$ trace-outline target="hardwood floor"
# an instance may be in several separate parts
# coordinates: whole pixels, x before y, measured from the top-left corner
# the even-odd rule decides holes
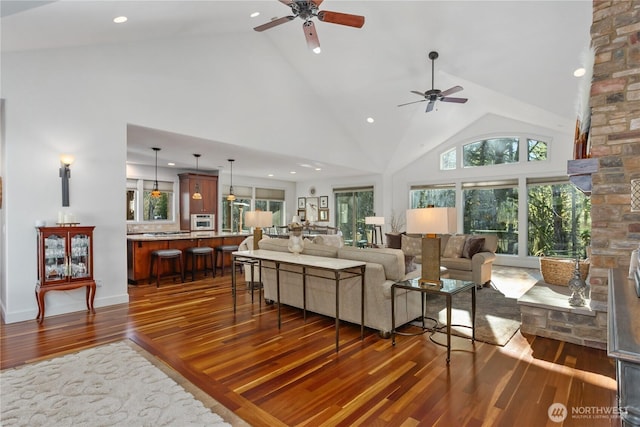
[[[3,369],[110,342],[129,338],[169,365],[208,394],[253,426],[318,426],[322,425],[411,426],[423,425],[468,426],[524,426],[561,425],[550,420],[546,412],[552,403],[563,403],[569,410],[564,426],[620,426],[619,419],[607,415],[616,405],[616,388],[614,364],[604,351],[539,337],[523,336],[520,332],[504,347],[454,338],[451,364],[446,366],[446,348],[433,344],[426,335],[398,337],[396,347],[370,329],[360,341],[360,326],[343,324],[340,330],[340,352],[335,352],[334,320],[309,313],[305,322],[299,309],[283,307],[282,329],[277,331],[277,307],[258,303],[258,293],[252,304],[250,292],[239,291],[237,314],[233,314],[229,274],[219,277],[182,284],[164,283],[158,290],[153,284],[130,288],[130,303],[96,309],[95,316],[84,312],[44,318],[42,325],[33,321],[1,326],[1,365]]]

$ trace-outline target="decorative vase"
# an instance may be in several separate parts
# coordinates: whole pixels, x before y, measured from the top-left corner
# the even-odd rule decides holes
[[[291,231],[289,235],[288,250],[296,255],[300,254],[303,250],[304,244],[302,234],[302,227],[292,227]]]
[[[568,286],[572,293],[571,297],[569,299],[569,303],[571,306],[578,307],[585,306],[586,301],[585,298],[585,294],[587,290],[587,284],[581,277],[579,261],[580,260],[576,259],[575,269],[572,278],[568,281]]]

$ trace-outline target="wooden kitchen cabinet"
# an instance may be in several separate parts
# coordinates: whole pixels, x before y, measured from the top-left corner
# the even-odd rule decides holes
[[[151,260],[151,252],[155,250],[164,249],[179,249],[183,251],[183,258],[186,248],[194,246],[208,246],[214,248],[221,245],[239,245],[248,235],[223,235],[225,236],[201,237],[195,237],[189,236],[174,238],[150,237],[142,237],[130,236],[127,241],[127,253],[128,283],[136,285],[139,284],[146,284],[149,277],[149,268]],[[225,258],[225,265],[231,265],[230,255],[228,253]],[[197,260],[197,267],[202,268],[201,264],[202,260]]]
[[[35,293],[38,309],[37,320],[42,321],[45,315],[45,295],[48,291],[57,290],[71,290],[86,286],[86,300],[87,308],[90,312],[94,312],[93,303],[96,290],[96,284],[93,277],[93,234],[94,226],[61,226],[57,227],[37,227],[38,272]]]
[[[190,214],[215,214],[217,220],[218,194],[218,176],[192,173],[178,174],[180,183],[180,229],[185,230],[190,230]],[[192,196],[196,189],[196,185],[198,185],[203,199],[198,200],[194,200]]]

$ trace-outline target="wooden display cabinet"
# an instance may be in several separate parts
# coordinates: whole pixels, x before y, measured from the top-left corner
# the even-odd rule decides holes
[[[191,173],[178,174],[180,183],[180,229],[185,230],[190,230],[190,214],[215,214],[217,219],[217,210],[218,202],[217,198],[218,192],[218,177],[214,175],[210,175]],[[195,200],[191,197],[195,191],[196,183],[199,187],[203,199]]]
[[[96,284],[93,278],[93,252],[92,247],[94,226],[60,226],[56,227],[37,227],[38,274],[35,292],[38,308],[37,321],[43,321],[45,314],[45,293],[54,290],[68,290],[86,287],[86,302],[88,311],[95,313],[93,303],[96,290]]]

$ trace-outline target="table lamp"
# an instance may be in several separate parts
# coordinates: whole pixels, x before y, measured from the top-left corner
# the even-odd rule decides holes
[[[440,272],[440,238],[435,235],[440,234],[454,234],[457,230],[457,217],[455,208],[430,207],[428,208],[408,209],[406,213],[406,230],[407,234],[422,234],[422,276],[420,279],[420,283],[441,285]]]
[[[273,213],[269,211],[262,211],[259,210],[255,211],[245,212],[245,224],[249,227],[253,227],[254,229],[253,250],[258,250],[258,243],[262,238],[262,228],[272,226],[273,217]]]
[[[365,218],[365,225],[372,225],[373,227],[372,240],[372,244],[376,245],[377,241],[377,230],[379,230],[381,244],[383,244],[382,235],[382,225],[384,225],[384,217],[370,216]]]

